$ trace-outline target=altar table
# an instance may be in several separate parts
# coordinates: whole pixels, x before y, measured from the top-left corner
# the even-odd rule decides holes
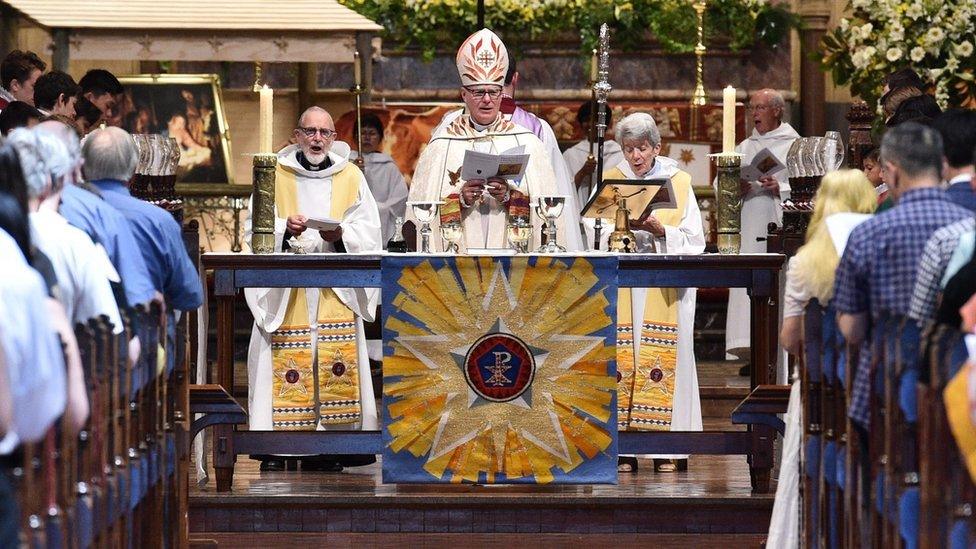
[[[751,388],[775,383],[777,362],[779,275],[786,256],[778,254],[698,255],[624,254],[618,256],[618,287],[746,288],[751,300]],[[381,287],[381,254],[286,254],[206,253],[202,259],[204,268],[213,271],[217,334],[217,359],[213,382],[227,394],[233,394],[233,334],[235,297],[239,289],[253,287]],[[229,491],[237,454],[381,454],[382,450],[382,431],[250,431],[236,428],[233,424],[247,423],[243,411],[233,412],[218,403],[218,399],[198,410],[209,414],[194,422],[193,433],[214,425],[213,456],[218,491]],[[667,432],[663,431],[628,431],[619,433],[618,451],[622,454],[700,454],[748,456],[753,490],[768,493],[773,462],[774,427],[754,423],[744,431]]]

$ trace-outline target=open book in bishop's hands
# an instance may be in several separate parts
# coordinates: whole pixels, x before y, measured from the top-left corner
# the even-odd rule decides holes
[[[466,150],[463,160],[461,178],[466,181],[497,177],[512,181],[521,179],[524,175],[530,155],[526,153],[524,145],[520,145],[497,154],[480,152],[473,150]]]

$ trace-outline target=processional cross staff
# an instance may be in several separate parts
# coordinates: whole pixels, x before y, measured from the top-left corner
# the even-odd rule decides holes
[[[599,69],[597,81],[593,83],[592,90],[596,101],[597,109],[596,125],[597,143],[596,168],[594,188],[602,181],[604,169],[604,147],[607,125],[607,100],[612,88],[608,80],[609,74],[609,56],[610,50],[608,25],[605,23],[600,26],[598,60]],[[602,226],[601,218],[597,217],[594,230],[594,249],[598,250],[600,245]]]

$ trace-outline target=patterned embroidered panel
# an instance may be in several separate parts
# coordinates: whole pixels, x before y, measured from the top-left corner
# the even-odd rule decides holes
[[[632,404],[629,428],[636,430],[670,430],[671,425],[677,362],[677,325],[643,323],[641,334],[640,356],[634,378]]]
[[[272,423],[274,430],[314,430],[316,425],[316,413],[314,405],[315,385],[313,370],[313,355],[311,347],[311,330],[287,326],[283,326],[271,335],[273,385]]]
[[[616,397],[616,258],[488,257],[383,258],[384,366],[383,426],[384,438],[383,482],[572,483],[615,483],[617,458]]]
[[[320,422],[324,425],[359,423],[361,415],[357,349],[356,340],[355,322],[342,322],[318,325],[319,387]]]

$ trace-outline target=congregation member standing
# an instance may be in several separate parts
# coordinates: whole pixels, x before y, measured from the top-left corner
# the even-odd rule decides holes
[[[244,295],[255,319],[248,351],[248,412],[250,430],[305,431],[336,429],[376,430],[377,413],[371,380],[363,322],[373,320],[380,292],[374,288],[247,288]],[[337,140],[333,118],[322,107],[310,107],[300,117],[294,135],[296,143],[279,151],[275,185],[275,250],[280,252],[287,241],[301,241],[305,251],[316,253],[381,251],[381,224],[377,207],[363,173],[349,160],[350,146]],[[343,469],[336,456],[303,456],[302,469],[337,471]],[[285,466],[282,456],[259,456],[262,471],[283,470]],[[308,226],[309,218],[341,221],[335,229],[314,230]],[[245,219],[245,241],[250,241],[252,218]]]
[[[66,117],[73,120],[76,116],[75,105],[81,89],[69,74],[59,71],[51,71],[37,79],[34,88],[34,96],[35,106],[45,115],[57,115]]]
[[[943,144],[939,132],[915,122],[907,122],[888,130],[881,143],[882,169],[896,199],[895,206],[854,228],[851,234],[836,273],[834,300],[840,330],[850,344],[858,345],[871,340],[872,317],[885,313],[908,315],[912,291],[916,281],[919,261],[927,240],[939,228],[972,215],[969,211],[951,202],[941,188]],[[871,390],[871,355],[869,346],[863,346],[851,393],[849,415],[858,424],[867,428],[869,421],[869,406]]]
[[[13,50],[5,57],[0,65],[0,111],[6,108],[10,102],[19,101],[34,106],[34,85],[47,66],[34,52],[17,50]]]

